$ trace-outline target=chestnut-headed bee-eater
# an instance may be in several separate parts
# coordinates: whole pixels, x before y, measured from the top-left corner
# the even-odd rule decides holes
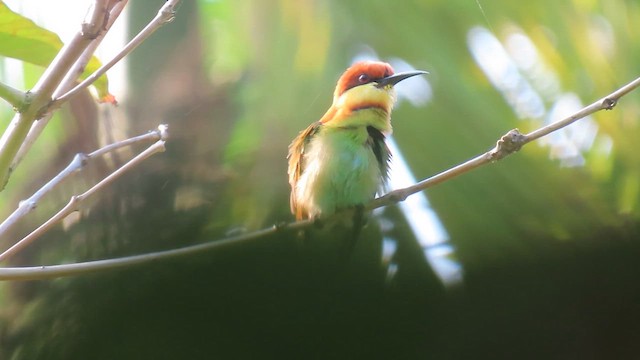
[[[387,180],[391,155],[385,141],[385,136],[391,134],[392,130],[390,116],[396,97],[394,85],[403,80],[416,75],[425,74],[425,71],[413,71],[394,74],[393,68],[388,63],[373,61],[362,61],[350,66],[340,78],[335,89],[332,105],[320,120],[310,125],[295,138],[289,147],[288,162],[288,172],[291,189],[290,204],[292,212],[298,220],[305,218],[315,218],[323,214],[330,214],[341,208],[363,205],[374,198],[377,192],[381,191]]]

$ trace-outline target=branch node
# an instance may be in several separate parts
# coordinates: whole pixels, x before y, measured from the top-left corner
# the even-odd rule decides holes
[[[77,195],[73,195],[71,196],[68,204],[75,206],[76,206],[76,204],[81,202],[84,200],[84,196],[81,195],[83,194],[79,194]],[[74,207],[73,210],[77,210],[78,209]]]
[[[608,97],[602,100],[602,105],[605,110],[612,110],[617,104],[617,99]]]
[[[87,39],[92,40],[97,39],[105,29],[109,21],[109,12],[107,8],[100,2],[96,2],[96,4],[92,4],[89,10],[88,15],[89,19],[84,21],[81,25],[81,35]]]
[[[166,142],[169,136],[168,129],[168,125],[166,124],[162,124],[158,126],[158,130],[157,131],[161,140]]]
[[[169,5],[171,6],[163,7],[160,12],[161,14],[161,19],[163,23],[169,23],[175,20],[176,11],[174,5]]]
[[[24,206],[26,206],[29,212],[37,208],[37,202],[33,200],[29,199],[28,200],[20,201],[18,205],[19,208],[21,208]]]
[[[388,193],[387,195],[392,202],[395,203],[401,202],[405,200],[408,196],[409,194],[404,191],[401,190],[403,189],[399,189]]]
[[[101,30],[98,30],[94,29],[94,25],[89,23],[83,23],[81,26],[81,32],[82,36],[90,40],[94,40],[100,36]]]
[[[72,161],[72,163],[77,163],[78,165],[76,171],[78,171],[82,169],[88,162],[90,158],[87,154],[83,153],[77,153]]]
[[[29,107],[31,105],[36,94],[30,90],[29,90],[24,93],[24,100],[22,104],[14,110],[19,113],[24,113]]]
[[[498,161],[507,156],[520,150],[526,142],[526,136],[521,133],[518,129],[512,129],[507,133],[500,138],[497,142],[495,148],[488,152],[489,157],[492,162]]]
[[[284,229],[286,229],[289,224],[285,221],[281,221],[279,222],[274,224],[273,226],[273,230],[276,231],[280,231]]]

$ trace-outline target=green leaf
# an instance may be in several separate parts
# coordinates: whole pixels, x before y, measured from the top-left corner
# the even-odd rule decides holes
[[[32,21],[10,10],[4,2],[0,1],[0,56],[8,57],[17,59],[40,66],[47,67],[64,45],[59,37],[54,33],[38,26]],[[108,86],[108,80],[106,76],[102,76],[92,85],[97,89],[100,99],[106,99],[109,97]],[[100,61],[94,55],[87,65],[81,78],[85,78],[98,69],[101,65]]]

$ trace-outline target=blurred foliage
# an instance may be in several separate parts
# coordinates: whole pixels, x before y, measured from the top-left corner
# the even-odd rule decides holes
[[[638,284],[640,173],[636,146],[640,93],[634,92],[624,97],[614,110],[595,114],[590,121],[590,146],[570,148],[565,140],[579,138],[578,128],[524,147],[518,154],[428,190],[429,201],[445,225],[465,274],[462,289],[445,290],[433,275],[398,211],[392,213],[399,234],[398,273],[389,285],[379,263],[380,233],[369,230],[352,265],[341,265],[331,255],[302,250],[294,234],[280,234],[261,242],[218,253],[114,273],[48,282],[2,285],[0,300],[8,304],[1,316],[8,320],[0,330],[0,356],[15,350],[16,358],[115,358],[204,357],[214,353],[242,358],[317,354],[319,358],[412,357],[465,358],[494,354],[496,358],[547,357],[603,358],[637,353]],[[354,58],[365,55],[387,60],[400,59],[418,69],[426,69],[433,96],[424,107],[402,102],[393,113],[394,136],[417,178],[426,178],[487,150],[510,128],[530,131],[557,119],[563,98],[572,97],[587,105],[639,76],[640,41],[634,20],[640,18],[640,3],[629,0],[507,2],[495,0],[437,1],[357,1],[278,0],[183,2],[174,23],[162,29],[130,57],[131,99],[123,99],[113,126],[134,134],[167,122],[172,136],[166,154],[150,160],[134,175],[121,179],[72,226],[51,232],[17,261],[36,264],[108,257],[176,247],[289,221],[285,157],[290,140],[329,108],[336,79]],[[163,1],[131,2],[131,33],[138,31]],[[540,100],[535,116],[523,117],[521,92],[525,83]],[[499,71],[513,63],[511,77],[491,79],[480,58],[493,59]],[[487,34],[498,50],[478,55],[472,49],[490,49],[487,42],[472,43],[475,34]],[[524,38],[535,49],[522,47]],[[534,58],[535,67],[523,66]]]

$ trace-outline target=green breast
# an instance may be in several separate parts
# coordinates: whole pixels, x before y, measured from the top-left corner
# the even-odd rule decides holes
[[[379,131],[374,138],[365,126],[350,128],[322,128],[310,142],[305,155],[305,172],[309,171],[307,178],[309,188],[313,193],[313,200],[322,212],[331,212],[338,208],[346,207],[365,203],[374,198],[377,191],[380,190],[386,178],[388,151],[384,142],[384,137]]]

